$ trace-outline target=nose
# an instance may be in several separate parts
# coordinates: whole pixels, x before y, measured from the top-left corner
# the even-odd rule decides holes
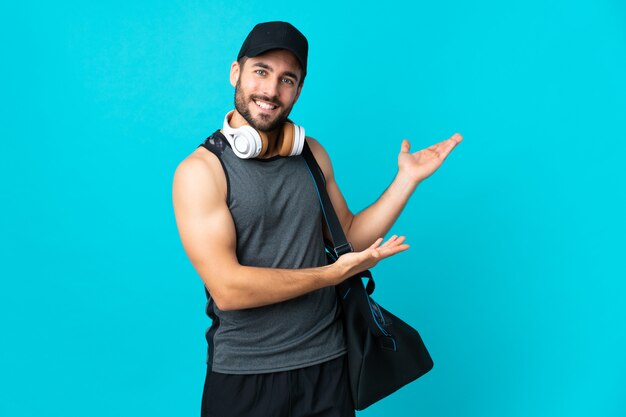
[[[267,77],[262,86],[262,93],[268,96],[268,98],[277,99],[279,94],[279,80],[272,77]]]

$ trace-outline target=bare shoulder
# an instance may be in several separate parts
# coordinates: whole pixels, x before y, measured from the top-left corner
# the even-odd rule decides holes
[[[223,287],[220,280],[229,273],[236,264],[236,230],[226,202],[226,183],[224,171],[218,158],[205,148],[199,147],[178,165],[174,174],[172,194],[175,218],[181,241],[187,255],[213,297],[222,299],[221,291]],[[219,262],[212,261],[219,258]]]
[[[175,200],[179,193],[187,195],[193,194],[198,195],[205,195],[209,193],[219,196],[224,196],[225,201],[227,184],[223,169],[217,156],[202,147],[199,147],[177,165],[174,175],[173,190]]]
[[[326,151],[319,141],[316,139],[308,136],[307,135],[306,140],[314,155],[315,156],[317,157],[318,155],[323,157],[328,158],[328,155]]]
[[[333,170],[330,158],[327,152],[320,142],[313,138],[307,136],[306,140],[317,162],[325,176],[327,180],[333,178]]]

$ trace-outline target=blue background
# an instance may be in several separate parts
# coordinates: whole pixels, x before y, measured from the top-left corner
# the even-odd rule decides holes
[[[621,0],[469,2],[446,0],[439,2],[239,2],[215,1],[3,2],[0,7],[1,67],[0,234],[0,416],[198,416],[205,366],[207,318],[201,281],[186,257],[176,229],[171,200],[172,175],[178,163],[220,125],[234,98],[227,72],[247,32],[260,20],[289,20],[310,39],[309,75],[293,115],[330,153],[340,187],[355,213],[373,202],[394,177],[401,139],[410,138],[414,152],[459,132],[465,137],[438,172],[421,184],[392,231],[407,235],[412,249],[375,267],[377,301],[418,327],[436,362],[432,372],[359,415],[366,416],[626,416],[626,271],[624,265],[625,202],[626,6]]]

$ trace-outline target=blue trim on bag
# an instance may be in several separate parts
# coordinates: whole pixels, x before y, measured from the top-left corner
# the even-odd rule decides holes
[[[368,296],[367,295],[367,299],[370,310],[372,314],[373,319],[377,326],[381,331],[384,335],[389,336],[393,336],[383,328],[379,323],[379,322],[376,317],[376,314],[373,308],[371,303],[373,300]],[[378,309],[379,313],[382,319],[384,325],[384,317],[380,311],[379,307]]]
[[[346,299],[348,295],[351,290],[351,288],[348,288],[348,289],[344,295],[343,297],[344,301]]]
[[[324,206],[323,201],[321,197],[321,195],[317,186],[317,182],[315,181],[315,177],[311,170],[311,169],[307,163],[306,165],[307,167],[309,172],[313,179],[316,185],[315,188],[318,198],[319,202],[320,200],[321,209],[323,215],[326,223],[328,225],[329,223],[326,215],[326,211],[324,210]]]

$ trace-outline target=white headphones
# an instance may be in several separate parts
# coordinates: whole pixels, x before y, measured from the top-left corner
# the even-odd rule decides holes
[[[228,141],[235,155],[243,159],[254,158],[258,156],[263,156],[267,151],[269,142],[267,136],[264,132],[260,132],[248,125],[244,125],[240,127],[236,128],[231,127],[229,123],[235,110],[231,110],[225,117],[223,126],[223,130]],[[290,122],[285,122],[278,137],[279,156],[292,156],[301,154],[305,140],[305,129]]]

